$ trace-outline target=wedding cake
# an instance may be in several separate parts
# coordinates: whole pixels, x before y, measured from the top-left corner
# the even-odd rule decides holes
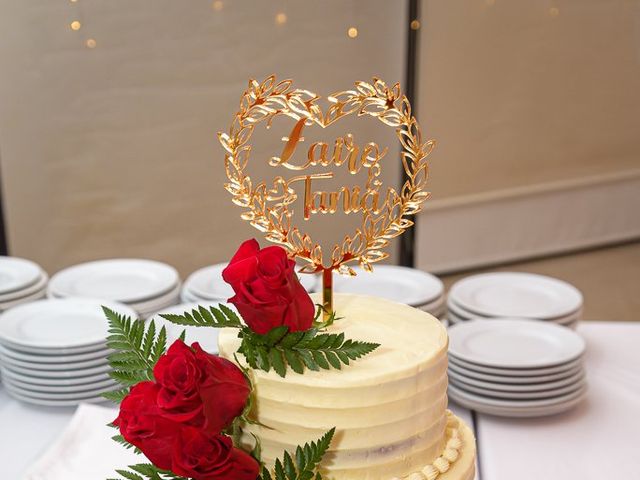
[[[292,372],[283,377],[273,371],[251,370],[250,374],[255,390],[254,416],[259,424],[246,426],[245,441],[253,443],[252,434],[260,440],[262,460],[271,467],[284,450],[293,451],[310,438],[317,438],[332,427],[336,427],[335,437],[319,469],[327,480],[435,480],[472,480],[475,474],[475,441],[469,427],[447,410],[447,353],[448,339],[445,327],[431,315],[408,306],[371,296],[335,295],[335,310],[339,318],[327,330],[332,333],[344,333],[346,337],[378,343],[380,347],[368,355],[341,369],[306,371],[303,375]],[[235,329],[225,329],[219,334],[220,355],[232,360],[241,343]]]

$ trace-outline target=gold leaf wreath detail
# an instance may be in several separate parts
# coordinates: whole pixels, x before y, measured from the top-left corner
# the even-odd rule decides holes
[[[272,74],[262,82],[251,80],[241,98],[240,105],[228,132],[217,134],[225,151],[225,168],[228,180],[224,187],[231,193],[233,202],[244,209],[241,217],[266,234],[269,241],[282,245],[294,256],[308,262],[301,271],[310,273],[336,268],[340,273],[356,275],[347,263],[358,262],[364,270],[371,271],[371,264],[387,258],[388,254],[383,251],[391,239],[401,234],[414,223],[408,217],[421,211],[423,202],[431,195],[425,190],[429,171],[427,158],[435,143],[432,139],[422,144],[420,127],[412,115],[409,101],[401,92],[399,83],[389,87],[377,77],[370,83],[360,81],[355,83],[355,90],[337,92],[328,97],[331,105],[325,114],[316,102],[320,97],[309,91],[295,88],[291,79],[277,82]],[[398,139],[403,148],[401,159],[407,178],[399,192],[389,187],[390,201],[385,204],[384,211],[377,215],[363,208],[362,223],[353,236],[346,235],[342,243],[333,246],[330,264],[324,266],[322,248],[308,235],[291,225],[292,213],[288,207],[298,196],[282,176],[275,177],[270,188],[264,181],[254,186],[249,176],[245,173],[251,150],[249,143],[255,124],[266,121],[269,128],[277,115],[285,115],[298,121],[304,119],[308,125],[316,124],[324,128],[341,118],[352,113],[371,116],[396,129]]]

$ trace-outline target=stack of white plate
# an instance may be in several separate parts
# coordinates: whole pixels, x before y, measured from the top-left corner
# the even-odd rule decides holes
[[[557,414],[573,408],[585,398],[587,389],[583,361],[585,342],[579,335],[572,331],[555,324],[525,319],[505,319],[488,322],[475,320],[461,323],[449,329],[449,398],[462,406],[484,413],[500,416],[515,417],[531,417]]]
[[[447,305],[450,325],[473,319],[504,317],[514,317],[541,320],[575,328],[582,315],[583,297],[580,291],[573,286],[561,280],[536,274],[509,272],[499,272],[469,276],[455,283],[449,293]]]
[[[15,306],[37,300],[45,297],[47,284],[48,280],[48,276],[44,270],[35,263],[25,259],[13,257],[0,256],[0,312]]]
[[[218,354],[218,339],[219,329],[207,327],[183,326],[172,323],[161,317],[161,314],[169,314],[182,315],[186,312],[191,313],[193,309],[201,307],[205,308],[212,305],[217,307],[219,303],[205,302],[181,304],[159,311],[149,319],[154,321],[158,330],[164,326],[167,332],[167,345],[170,345],[181,336],[182,332],[185,331],[185,342],[190,345],[197,341],[206,352]],[[231,304],[227,306],[234,308]]]
[[[415,307],[439,317],[444,314],[445,306],[445,300],[443,283],[435,276],[420,270],[406,267],[387,265],[375,265],[372,272],[367,272],[359,267],[353,267],[357,274],[353,277],[334,275],[334,290],[339,293],[349,293],[376,296],[385,298]]]
[[[140,259],[110,259],[85,263],[70,267],[53,275],[49,283],[48,294],[49,298],[96,298],[109,300],[125,304],[135,310],[139,316],[146,318],[157,311],[177,303],[180,295],[181,285],[178,273],[174,268],[166,264],[155,261]]]
[[[199,302],[218,303],[226,303],[228,299],[234,296],[234,292],[230,285],[225,282],[222,277],[222,271],[226,268],[227,264],[226,262],[202,268],[189,275],[184,284],[180,298],[185,303],[195,303]],[[315,275],[301,274],[299,277],[301,283],[309,293],[315,291],[317,281]]]
[[[0,359],[3,382],[8,393],[19,400],[34,404],[50,406],[72,406],[82,402],[102,402],[101,394],[117,388],[116,382],[109,377],[109,367],[107,357],[110,352],[105,345],[108,332],[108,323],[102,310],[102,304],[124,315],[134,316],[135,312],[124,305],[86,299],[48,299],[14,307],[0,316]]]

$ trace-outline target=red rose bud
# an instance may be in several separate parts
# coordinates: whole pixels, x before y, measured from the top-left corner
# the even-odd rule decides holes
[[[179,340],[172,344],[167,353],[161,356],[154,369],[154,376],[159,386],[158,405],[163,415],[168,419],[182,424],[200,428],[212,433],[218,433],[229,426],[244,409],[250,393],[250,386],[242,371],[230,361],[203,351],[199,344],[195,342],[190,348]]]
[[[195,480],[256,480],[259,472],[259,465],[257,461],[245,452],[234,447],[230,438],[222,435],[209,435],[192,427],[185,427],[174,446],[172,458],[172,471],[177,474]]]
[[[313,302],[304,288],[300,283],[295,271],[295,262],[288,258],[286,251],[282,247],[272,246],[261,249],[257,241],[253,239],[244,242],[223,271],[223,279],[232,286],[235,294],[229,301],[234,304],[249,327],[258,334],[265,334],[277,326],[287,325],[290,331],[302,331],[310,329],[314,321],[315,308]]]
[[[149,460],[159,468],[167,470],[171,468],[172,458],[172,448],[174,440],[178,437],[180,430],[179,425],[163,417],[157,403],[157,398],[159,390],[159,386],[152,382],[143,382],[134,386],[127,397],[121,402],[119,416],[113,423],[119,427],[121,434],[125,440],[140,449]]]

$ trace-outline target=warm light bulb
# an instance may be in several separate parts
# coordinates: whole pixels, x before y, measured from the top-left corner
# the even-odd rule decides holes
[[[559,9],[556,7],[552,7],[551,9],[550,7],[549,13],[551,17],[557,17],[559,14]]]
[[[275,20],[278,25],[282,25],[286,23],[287,21],[287,16],[285,13],[281,12],[276,15]]]
[[[213,2],[212,6],[215,11],[221,11],[223,8],[224,4],[222,0],[217,0]]]
[[[86,40],[86,46],[91,49],[95,48],[97,45],[96,39],[90,38]]]
[[[420,27],[420,21],[416,19],[414,19],[410,24],[410,28],[413,30],[418,30]]]
[[[358,35],[358,29],[355,27],[350,27],[347,32],[348,36],[351,38],[356,38]]]
[[[70,23],[70,28],[75,31],[76,31],[80,30],[81,26],[81,25],[80,21],[76,20]]]

